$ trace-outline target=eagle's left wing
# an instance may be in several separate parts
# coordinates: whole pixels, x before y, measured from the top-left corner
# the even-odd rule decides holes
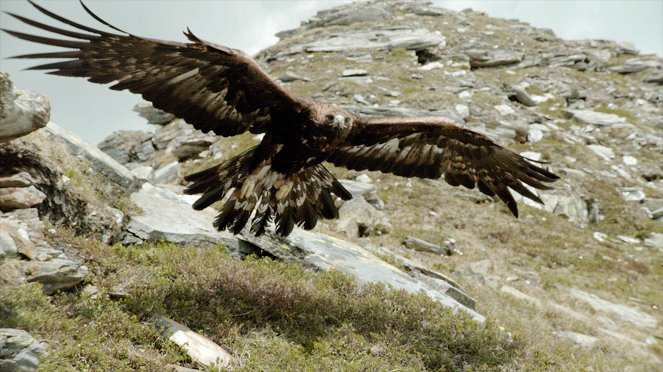
[[[484,135],[462,127],[447,119],[436,117],[430,118],[379,118],[375,119],[357,118],[345,144],[332,151],[327,161],[354,170],[375,170],[407,177],[438,178],[443,175],[446,182],[453,186],[462,185],[470,189],[476,186],[483,193],[490,196],[497,195],[507,206],[514,216],[518,216],[517,204],[508,189],[508,187],[528,198],[541,203],[541,200],[523,184],[539,189],[550,189],[543,183],[555,181],[558,176],[534,164],[513,151],[499,145]]]
[[[14,57],[32,59],[57,58],[65,61],[43,64],[29,69],[50,70],[49,74],[89,78],[90,83],[116,83],[109,88],[116,90],[128,90],[153,103],[154,107],[173,114],[200,130],[226,136],[236,135],[248,131],[255,133],[265,132],[273,123],[271,117],[276,112],[291,112],[297,110],[299,102],[265,73],[256,62],[241,51],[210,43],[196,37],[189,31],[185,33],[190,42],[184,43],[165,41],[141,37],[127,33],[111,25],[94,14],[81,2],[85,10],[96,20],[120,33],[101,31],[72,21],[53,13],[29,0],[38,11],[53,19],[73,27],[76,31],[67,30],[45,24],[14,14],[8,13],[23,23],[67,38],[50,38],[8,30],[3,30],[21,39],[47,45],[68,48],[63,51],[23,55]]]

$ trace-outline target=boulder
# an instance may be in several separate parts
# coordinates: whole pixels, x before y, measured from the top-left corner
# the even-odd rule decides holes
[[[0,72],[0,144],[25,135],[31,132],[44,127],[48,122],[50,118],[50,103],[45,97],[37,93],[16,89],[13,86],[8,74]]]
[[[212,248],[218,245],[223,245],[236,252],[238,245],[237,241],[231,233],[217,231],[212,225],[216,213],[208,209],[199,212],[193,209],[189,200],[184,197],[164,188],[155,186],[149,183],[144,183],[140,189],[130,195],[130,199],[143,211],[131,217],[120,238],[123,244],[142,244],[146,242],[152,242],[165,241],[182,245]]]
[[[175,119],[175,117],[173,114],[167,113],[158,109],[154,108],[151,102],[143,101],[134,106],[133,110],[139,114],[139,115],[147,120],[149,124],[153,124],[162,125],[166,124]]]
[[[28,333],[23,330],[8,328],[0,328],[0,371],[9,372],[21,372],[36,371],[38,367],[38,357],[46,351],[44,346],[36,340]]]
[[[35,181],[29,173],[25,172],[20,172],[11,176],[0,177],[0,188],[19,187],[27,187],[33,185]]]
[[[349,237],[362,237],[374,235],[382,235],[387,233],[391,230],[392,226],[387,216],[381,211],[377,209],[363,198],[354,198],[348,201],[345,201],[339,210],[339,217],[335,223],[335,230],[344,233]]]
[[[0,209],[5,210],[29,208],[41,204],[46,197],[46,195],[35,187],[33,185],[28,187],[16,187],[0,188]]]
[[[443,247],[412,236],[405,237],[403,244],[407,247],[415,250],[449,256],[453,253],[452,248],[450,244]]]
[[[23,266],[28,282],[38,282],[42,284],[44,293],[51,294],[57,291],[66,290],[74,287],[83,281],[89,272],[88,268],[80,261],[77,260],[63,259],[58,258],[47,261],[34,261],[26,262]]]
[[[124,188],[130,188],[133,184],[135,177],[129,170],[105,153],[91,145],[75,134],[53,123],[49,123],[46,127],[46,131],[50,138],[63,144],[67,147],[72,155],[80,157],[89,162],[92,168],[104,175],[111,181]]]

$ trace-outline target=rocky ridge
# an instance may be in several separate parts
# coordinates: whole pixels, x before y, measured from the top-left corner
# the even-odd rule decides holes
[[[360,173],[334,169],[355,198],[341,205],[339,221],[325,221],[313,232],[297,230],[287,239],[231,235],[211,229],[214,211],[192,211],[193,198],[182,195],[182,176],[233,156],[260,139],[247,135],[226,139],[199,132],[182,121],[142,103],[135,110],[151,124],[150,130],[117,132],[104,140],[97,150],[53,123],[29,135],[24,133],[46,125],[48,106],[38,95],[15,92],[6,76],[2,77],[3,108],[28,96],[30,111],[1,116],[0,136],[6,143],[0,146],[0,285],[40,282],[47,293],[80,288],[89,271],[85,261],[59,234],[59,226],[107,243],[138,245],[161,241],[209,249],[221,245],[238,258],[255,255],[296,262],[312,270],[340,270],[365,283],[382,283],[413,293],[423,293],[482,322],[487,315],[508,327],[519,327],[500,308],[510,308],[533,319],[524,325],[546,329],[559,343],[568,340],[582,350],[608,349],[629,365],[655,365],[660,362],[660,292],[655,287],[662,275],[663,240],[663,61],[655,56],[639,54],[633,47],[608,41],[567,41],[518,21],[495,19],[474,11],[452,12],[423,2],[391,1],[344,5],[318,14],[297,29],[279,33],[280,42],[256,55],[270,73],[291,91],[341,105],[362,115],[411,116],[442,115],[487,134],[536,161],[545,161],[563,177],[553,190],[540,193],[544,206],[524,201],[519,222],[510,221],[497,202],[477,192],[452,188],[437,180],[408,180],[378,173]],[[29,128],[2,132],[14,122]],[[121,284],[113,296],[127,297]]]

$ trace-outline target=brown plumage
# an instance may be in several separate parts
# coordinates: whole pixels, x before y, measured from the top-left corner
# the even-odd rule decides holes
[[[293,96],[267,75],[257,63],[241,51],[203,41],[188,30],[184,33],[190,42],[181,43],[142,38],[122,31],[97,17],[83,4],[84,8],[94,19],[120,33],[104,32],[67,20],[30,1],[40,12],[78,30],[72,31],[43,24],[14,14],[10,15],[31,26],[70,38],[57,39],[4,30],[18,38],[43,44],[67,48],[68,51],[23,55],[14,58],[57,58],[65,61],[34,66],[30,69],[49,70],[49,74],[83,77],[94,83],[113,83],[110,89],[131,91],[152,102],[155,107],[181,118],[198,129],[226,137],[248,132],[265,134],[260,144],[221,164],[187,177],[187,193],[202,195],[193,208],[202,209],[222,200],[220,212],[214,222],[216,228],[239,233],[249,222],[254,235],[262,234],[270,221],[274,221],[278,235],[288,235],[296,224],[308,230],[314,228],[319,217],[336,218],[338,214],[334,198],[350,199],[351,195],[321,163],[326,161],[355,170],[377,170],[406,177],[439,178],[454,186],[476,187],[485,194],[499,197],[517,218],[517,205],[508,188],[540,203],[542,201],[524,185],[547,190],[546,183],[556,180],[557,176],[494,142],[484,135],[462,127],[448,119],[439,117],[417,118],[367,118],[354,115],[339,107]]]

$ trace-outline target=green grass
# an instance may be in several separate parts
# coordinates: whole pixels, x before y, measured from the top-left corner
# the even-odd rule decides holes
[[[167,363],[191,365],[190,361],[172,344],[155,331],[149,319],[155,314],[161,314],[183,323],[233,351],[239,369],[252,370],[261,366],[273,370],[312,370],[320,368],[351,370],[457,370],[466,367],[497,369],[517,356],[520,343],[512,340],[493,323],[479,324],[462,312],[456,314],[424,295],[413,295],[376,285],[360,286],[351,278],[339,272],[309,272],[294,264],[254,258],[238,261],[227,255],[222,248],[207,250],[177,247],[165,244],[142,247],[104,246],[57,231],[58,236],[66,238],[88,261],[91,273],[86,282],[99,287],[98,300],[74,291],[49,297],[42,294],[38,285],[0,288],[0,327],[16,327],[27,330],[37,338],[49,340],[50,348],[41,365],[48,370],[84,369],[153,370]],[[109,299],[120,285],[128,295],[117,302]]]

